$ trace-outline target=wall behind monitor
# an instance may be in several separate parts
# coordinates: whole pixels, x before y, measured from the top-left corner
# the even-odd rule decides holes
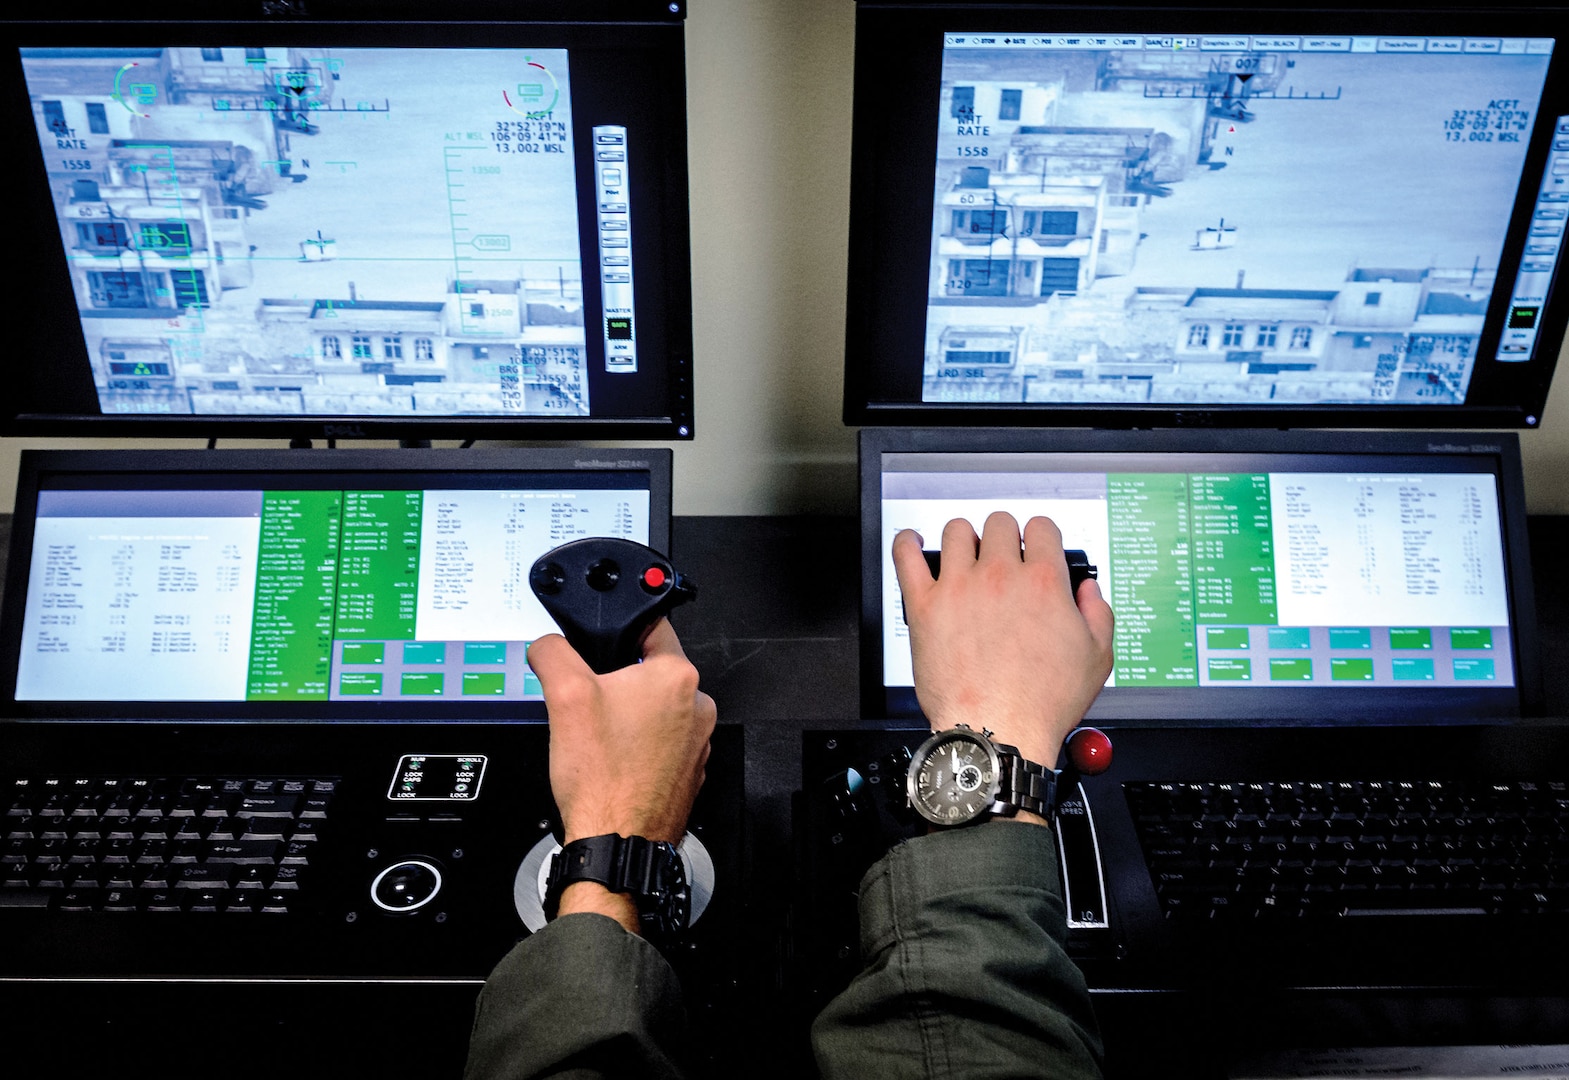
[[[854,0],[690,0],[687,39],[697,438],[675,445],[674,509],[683,515],[747,515],[808,512],[849,514],[855,506],[855,438],[840,422],[845,304]],[[1569,515],[1569,379],[1561,375],[1550,396],[1541,430],[1522,433],[1530,512]],[[18,454],[23,447],[201,446],[193,441],[0,439],[0,513],[12,508]],[[283,444],[225,441],[224,446]]]

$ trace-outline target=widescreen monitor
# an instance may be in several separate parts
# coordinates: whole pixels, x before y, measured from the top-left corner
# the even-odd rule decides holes
[[[1540,673],[1517,437],[1512,433],[1113,431],[869,429],[862,432],[862,699],[865,715],[918,719],[909,635],[891,559],[891,541],[901,529],[914,528],[928,549],[940,549],[945,523],[962,516],[980,532],[992,511],[1008,511],[1021,525],[1040,514],[1058,523],[1065,547],[1084,551],[1117,618],[1113,671],[1089,716],[1118,722],[1344,724],[1503,720],[1529,713],[1540,705]]]
[[[344,0],[235,9],[172,2],[127,9],[74,5],[57,21],[0,22],[0,68],[14,153],[7,179],[17,250],[28,252],[14,293],[13,346],[0,429],[12,434],[571,439],[692,437],[690,262],[682,5],[644,0],[574,4],[358,4]]]
[[[1356,427],[1538,426],[1569,314],[1560,262],[1569,194],[1569,58],[1562,9],[1420,5],[1393,10],[1180,5],[900,4],[863,0],[857,14],[845,419],[854,424]]]
[[[0,677],[7,717],[229,720],[544,720],[544,696],[526,657],[528,643],[558,629],[527,583],[535,559],[562,543],[591,536],[619,537],[667,551],[670,525],[670,450],[625,448],[612,454],[555,448],[489,450],[27,451],[23,456],[4,600]]]

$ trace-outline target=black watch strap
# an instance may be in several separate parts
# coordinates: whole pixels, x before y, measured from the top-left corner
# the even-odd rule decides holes
[[[661,934],[675,933],[685,928],[690,905],[690,893],[681,856],[674,845],[637,836],[623,837],[613,833],[576,840],[564,846],[553,858],[547,876],[543,908],[547,920],[557,917],[561,894],[568,885],[582,881],[596,882],[613,891],[632,895],[645,930]]]

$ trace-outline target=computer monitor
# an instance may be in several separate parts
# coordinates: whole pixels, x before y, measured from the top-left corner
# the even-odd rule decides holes
[[[318,2],[264,5],[227,20],[217,7],[165,0],[135,7],[74,2],[56,19],[0,23],[0,69],[14,154],[8,175],[19,287],[0,432],[22,434],[559,439],[692,437],[691,298],[682,3],[633,0],[556,4]]]
[[[921,4],[861,0],[857,11],[845,414],[849,423],[1095,426],[1450,427],[1538,426],[1569,313],[1560,267],[1569,185],[1569,44],[1545,12],[1425,3],[1375,11],[1321,6]]]
[[[23,456],[3,609],[0,678],[7,717],[232,720],[544,720],[544,695],[525,657],[529,641],[558,629],[528,587],[529,570],[540,554],[586,535],[621,537],[667,551],[670,523],[670,450],[601,452],[548,448],[525,450],[28,451]]]
[[[1114,668],[1090,718],[1145,723],[1421,723],[1510,719],[1540,707],[1541,689],[1518,441],[1514,433],[1432,434],[1415,433],[866,429],[861,433],[862,553],[862,705],[866,716],[919,719],[908,633],[890,554],[896,532],[911,527],[936,551],[946,522],[963,516],[979,531],[992,511],[1009,511],[1020,523],[1042,514],[1058,523],[1065,547],[1084,551],[1117,618]]]

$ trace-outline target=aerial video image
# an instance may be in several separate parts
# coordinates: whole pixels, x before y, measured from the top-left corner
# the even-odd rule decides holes
[[[1461,404],[1465,399],[1552,47],[1548,40],[1259,37],[949,37],[944,52],[922,396],[924,401],[1188,405]]]
[[[582,283],[567,57],[565,50],[224,48],[23,49],[23,66],[101,407],[107,413],[387,416],[500,415],[580,416],[589,414]]]

